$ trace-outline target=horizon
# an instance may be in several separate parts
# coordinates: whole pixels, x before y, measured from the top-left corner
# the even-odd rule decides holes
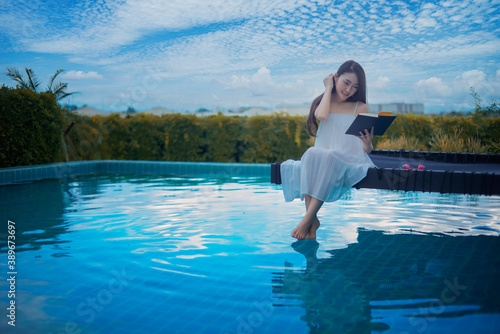
[[[162,109],[167,113],[193,114],[202,113],[209,113],[220,112],[227,115],[235,114],[236,115],[242,114],[243,116],[248,110],[255,112],[253,109],[260,109],[278,113],[282,112],[292,115],[306,115],[310,112],[307,110],[307,113],[291,113],[285,109],[280,109],[280,107],[302,107],[309,109],[310,104],[284,104],[273,107],[249,106],[244,106],[236,108],[221,108],[217,107],[214,109],[200,108],[196,110],[182,110],[158,106],[150,108],[139,110],[132,108],[133,113],[147,113],[158,109]],[[436,115],[455,114],[460,114],[464,115],[471,114],[475,112],[474,108],[470,108],[470,110],[465,110],[459,111],[455,110],[435,112],[436,111],[426,111],[425,108],[423,113],[419,112],[392,112],[395,114],[418,114],[431,116]],[[96,108],[85,104],[80,106],[74,105],[62,104],[61,108],[69,108],[69,111],[77,111],[86,108],[92,109],[93,111],[106,113],[111,115],[115,113],[126,114],[130,111],[128,110],[109,111]],[[371,111],[371,105],[389,105],[402,104],[398,102],[393,103],[371,104],[370,106],[370,113],[378,113],[378,111]]]
[[[426,114],[453,111],[467,112],[473,109],[472,86],[486,105],[500,101],[500,40],[498,36],[500,9],[496,0],[472,1],[384,1],[313,1],[283,0],[270,4],[263,0],[180,1],[85,1],[65,2],[61,0],[27,1],[5,0],[0,13],[0,65],[3,69],[0,83],[13,88],[16,83],[5,75],[6,67],[15,67],[23,73],[25,67],[33,69],[44,86],[58,68],[66,69],[57,79],[68,84],[67,92],[79,92],[59,102],[64,105],[88,106],[103,111],[118,112],[133,108],[137,110],[164,109],[194,111],[201,108],[226,110],[247,107],[275,108],[280,105],[295,105],[308,104],[324,90],[323,79],[348,59],[354,59],[364,67],[367,78],[368,104],[405,103],[422,103]]]

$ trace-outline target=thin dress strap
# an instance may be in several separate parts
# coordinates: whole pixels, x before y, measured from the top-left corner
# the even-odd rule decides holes
[[[354,111],[353,115],[355,116],[356,115],[356,111],[359,103],[359,101],[357,101]]]

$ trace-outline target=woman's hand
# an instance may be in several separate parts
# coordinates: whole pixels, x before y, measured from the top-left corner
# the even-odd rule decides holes
[[[373,126],[369,132],[366,128],[364,134],[361,130],[360,132],[360,136],[356,136],[359,138],[360,138],[363,143],[363,147],[364,151],[368,154],[373,150],[372,140],[374,135],[374,128]]]
[[[334,85],[334,81],[333,79],[334,75],[332,73],[325,78],[323,82],[326,90],[330,90],[332,89]]]

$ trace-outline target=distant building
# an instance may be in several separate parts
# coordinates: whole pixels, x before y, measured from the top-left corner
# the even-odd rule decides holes
[[[399,103],[389,103],[387,104],[369,104],[369,109],[371,113],[377,113],[381,111],[386,111],[394,113],[405,114],[411,113],[418,114],[424,114],[424,104],[420,103],[413,104]],[[297,105],[280,105],[276,107],[274,111],[279,112],[285,112],[291,115],[301,115],[305,116],[309,115],[310,104],[299,104]]]
[[[168,110],[164,108],[158,107],[152,109],[144,111],[141,113],[155,115],[160,116],[166,114],[179,113],[181,113],[173,110]]]
[[[274,111],[279,112],[284,112],[289,114],[290,115],[300,115],[305,116],[309,115],[310,108],[310,104],[300,104],[296,105],[284,104],[282,105],[278,105],[275,109]]]
[[[269,115],[274,112],[273,110],[265,108],[257,107],[241,107],[237,109],[231,109],[226,112],[222,113],[225,115],[234,116],[232,115],[247,116]]]
[[[81,108],[73,111],[77,113],[78,114],[88,116],[97,116],[95,115],[102,116],[106,116],[110,115],[110,113],[92,108],[88,106],[85,106]]]
[[[371,113],[377,113],[383,111],[402,114],[406,114],[410,113],[417,114],[424,114],[424,104],[420,103],[411,104],[401,103],[389,103],[387,104],[369,104],[369,109]]]

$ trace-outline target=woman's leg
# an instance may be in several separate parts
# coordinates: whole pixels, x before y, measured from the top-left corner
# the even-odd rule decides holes
[[[303,219],[292,232],[291,235],[295,238],[301,240],[306,238],[309,239],[314,239],[316,236],[316,231],[319,227],[319,221],[317,217],[317,213],[324,202],[308,195],[305,195],[306,209],[306,213]]]
[[[316,237],[316,232],[320,226],[320,222],[316,213],[316,215],[309,229],[306,239],[315,239]],[[307,195],[305,195],[306,211],[307,212],[311,198],[311,196]]]

